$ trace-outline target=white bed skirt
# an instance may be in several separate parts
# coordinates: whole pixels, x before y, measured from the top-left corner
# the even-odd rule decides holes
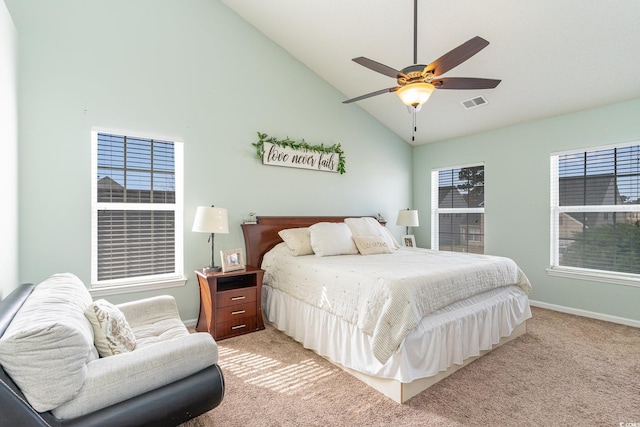
[[[422,319],[416,328],[409,333],[398,349],[386,363],[382,365],[371,352],[371,337],[363,333],[354,325],[330,313],[307,304],[265,284],[262,289],[262,305],[266,319],[277,328],[307,348],[345,367],[376,377],[393,379],[403,383],[409,383],[417,379],[434,376],[456,364],[461,365],[465,359],[479,355],[481,351],[490,349],[504,337],[511,335],[515,328],[531,316],[529,301],[526,293],[516,286],[495,289],[443,308]]]

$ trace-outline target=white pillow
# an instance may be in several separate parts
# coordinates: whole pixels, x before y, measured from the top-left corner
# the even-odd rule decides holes
[[[105,357],[128,352],[134,349],[136,345],[136,341],[135,336],[123,313],[116,306],[103,299],[95,301],[87,307],[84,313],[87,318],[93,327],[95,344],[101,357]]]
[[[317,257],[337,255],[358,254],[358,250],[352,238],[352,234],[348,226],[344,223],[340,223],[320,222],[309,227],[310,240],[313,251]]]
[[[391,240],[392,246],[392,250],[400,248],[399,244],[395,238],[387,228],[383,226],[381,226],[381,228],[383,232],[383,236],[387,236],[387,242]]]
[[[353,239],[359,251],[362,255],[383,254],[391,253],[391,249],[388,244],[382,236],[353,236]]]
[[[381,236],[387,243],[387,244],[391,251],[400,247],[387,229],[381,225],[378,221],[371,217],[363,217],[359,218],[346,218],[344,221],[348,226],[354,236]]]
[[[291,251],[292,256],[300,256],[313,254],[309,233],[309,229],[305,227],[306,228],[297,228],[281,230],[278,233]]]

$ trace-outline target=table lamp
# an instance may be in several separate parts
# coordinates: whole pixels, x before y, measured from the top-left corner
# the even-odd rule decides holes
[[[411,210],[407,208],[406,210],[400,210],[398,215],[397,224],[398,225],[406,227],[406,233],[408,236],[409,232],[408,231],[409,227],[415,227],[419,226],[418,210]]]
[[[217,271],[221,271],[221,267],[214,264],[214,239],[216,233],[228,234],[228,223],[227,210],[222,208],[217,208],[212,205],[211,207],[205,206],[198,206],[192,229],[193,232],[201,232],[210,233],[209,239],[211,243],[211,264],[207,267],[203,268],[205,272]]]

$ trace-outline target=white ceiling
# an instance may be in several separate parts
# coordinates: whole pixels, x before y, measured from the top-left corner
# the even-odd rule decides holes
[[[475,77],[501,79],[501,84],[493,90],[436,90],[430,99],[416,115],[417,131],[412,142],[412,116],[394,93],[388,93],[350,104],[338,104],[336,108],[362,108],[408,142],[417,145],[516,124],[640,97],[640,0],[453,0],[436,3],[418,0],[418,63],[427,64],[475,36],[481,36],[491,43],[485,49],[444,75],[448,77]],[[395,80],[370,70],[351,61],[354,57],[363,56],[400,70],[413,63],[413,0],[220,0],[239,15],[345,95],[344,100],[378,90],[396,86]],[[461,101],[484,95],[489,104],[468,110],[461,105]]]

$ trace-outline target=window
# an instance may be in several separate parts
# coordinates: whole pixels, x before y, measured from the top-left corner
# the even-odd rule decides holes
[[[155,283],[168,285],[179,280],[184,284],[183,273],[182,237],[183,232],[182,209],[182,143],[109,133],[92,132],[92,286],[97,287]]]
[[[442,170],[436,170],[432,172],[432,236],[431,249],[461,252],[484,253],[484,165],[479,165]]]
[[[551,156],[551,269],[581,270],[581,274],[640,275],[640,144],[600,148],[588,151],[568,152]]]

